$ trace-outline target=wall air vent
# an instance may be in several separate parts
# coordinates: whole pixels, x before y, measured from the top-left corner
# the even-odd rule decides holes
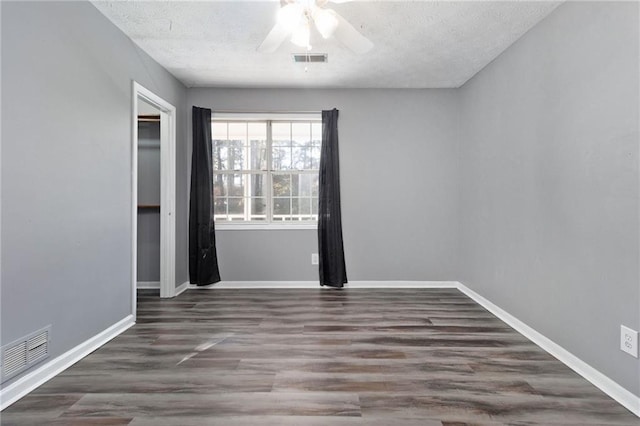
[[[49,356],[49,352],[50,334],[51,326],[47,326],[39,331],[32,333],[9,344],[2,347],[0,360],[2,368],[1,381],[3,382],[11,378],[41,361]]]
[[[303,53],[299,54],[293,54],[293,59],[295,63],[324,63],[328,62],[328,54],[310,53]]]

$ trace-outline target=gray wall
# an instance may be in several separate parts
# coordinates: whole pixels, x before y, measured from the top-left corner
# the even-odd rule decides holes
[[[160,205],[161,189],[160,122],[140,121],[138,125],[138,205]],[[137,281],[142,282],[160,282],[160,234],[161,226],[159,209],[145,209],[138,209],[137,238]]]
[[[339,125],[343,230],[349,280],[455,280],[455,262],[457,238],[457,198],[456,103],[454,90],[349,90],[189,89],[187,104],[219,110],[246,111],[318,111],[335,107],[340,110]],[[311,266],[310,254],[317,251],[316,231],[288,230],[284,231],[217,231],[220,270],[223,280],[318,280],[317,266]]]
[[[51,357],[55,357],[93,336],[128,315],[131,311],[131,80],[136,80],[178,108],[178,146],[184,145],[186,88],[140,50],[88,2],[2,2],[1,38],[2,42],[2,184],[1,335],[3,344],[52,323]],[[177,270],[179,282],[186,281],[186,195],[182,191],[178,200],[177,223],[178,252],[182,255]],[[186,164],[185,150],[179,147],[179,166],[183,171]],[[179,175],[177,187],[185,187],[186,174]]]
[[[619,350],[619,328],[621,323],[640,330],[638,170],[639,82],[638,51],[638,4],[577,2],[562,5],[460,89],[461,114],[460,205],[461,214],[459,280],[638,395],[640,391],[640,362]]]

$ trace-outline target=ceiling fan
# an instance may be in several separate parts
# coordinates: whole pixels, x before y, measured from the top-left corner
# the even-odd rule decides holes
[[[273,53],[290,36],[291,42],[298,46],[311,50],[310,40],[312,23],[324,39],[333,37],[344,44],[348,48],[355,53],[362,54],[372,49],[373,43],[359,32],[341,16],[333,10],[324,7],[328,2],[343,3],[350,0],[281,0],[281,7],[278,12],[276,24],[258,48],[258,52]]]

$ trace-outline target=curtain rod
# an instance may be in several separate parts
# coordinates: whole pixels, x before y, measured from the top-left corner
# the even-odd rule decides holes
[[[322,112],[322,110],[306,111],[253,111],[255,110],[249,111],[227,110],[212,110],[212,113],[236,114],[318,114]]]

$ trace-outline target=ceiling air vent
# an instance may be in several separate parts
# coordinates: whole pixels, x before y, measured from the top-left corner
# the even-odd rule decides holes
[[[48,327],[23,337],[3,347],[1,353],[2,368],[1,381],[3,382],[25,370],[49,356],[50,330],[51,326]]]
[[[293,54],[293,59],[295,63],[326,63],[328,60],[328,54],[310,53],[309,54],[305,53],[299,54]]]

